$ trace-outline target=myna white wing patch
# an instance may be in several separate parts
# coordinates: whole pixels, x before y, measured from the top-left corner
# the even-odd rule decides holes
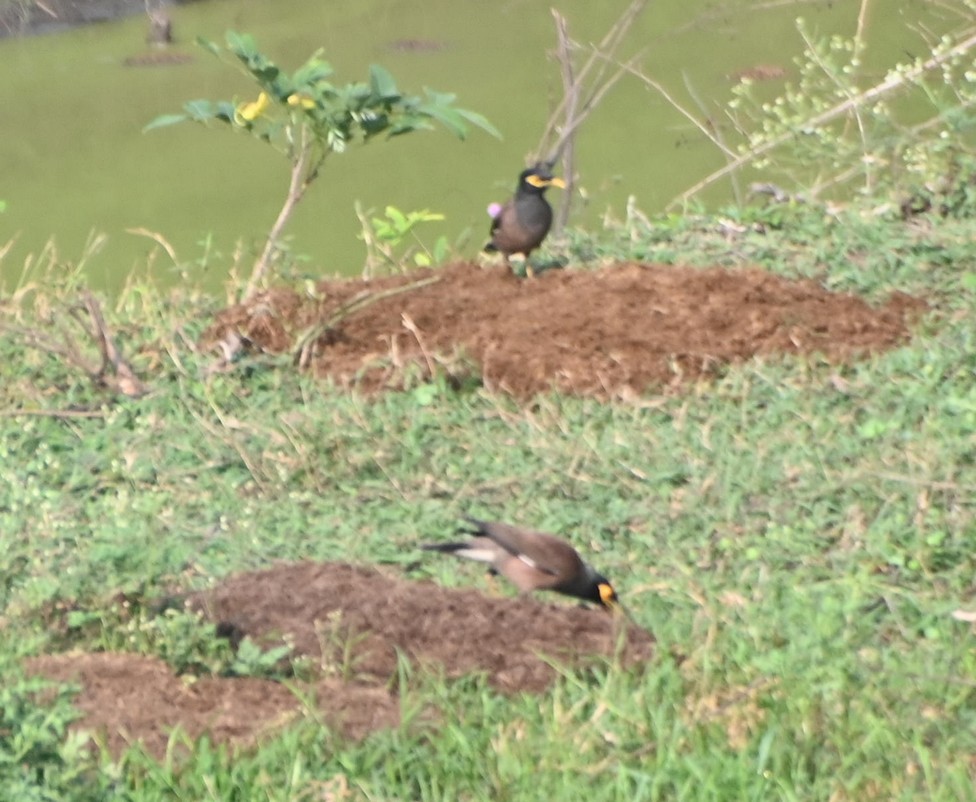
[[[455,554],[460,557],[475,561],[489,564],[493,564],[499,556],[499,551],[495,548],[482,548],[470,547],[457,550]]]
[[[557,572],[543,566],[540,566],[537,562],[527,555],[523,553],[520,553],[516,555],[519,560],[534,570],[555,576]]]

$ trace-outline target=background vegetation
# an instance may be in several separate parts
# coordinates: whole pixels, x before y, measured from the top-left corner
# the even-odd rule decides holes
[[[976,743],[973,556],[976,539],[976,230],[966,191],[952,204],[902,205],[897,187],[870,181],[839,206],[798,199],[648,220],[634,208],[598,236],[572,231],[564,248],[575,264],[630,258],[765,268],[877,299],[896,289],[926,297],[932,310],[905,347],[844,367],[799,360],[755,360],[679,394],[614,404],[549,395],[526,407],[479,390],[456,392],[438,383],[372,399],[338,391],[271,359],[246,361],[230,372],[211,375],[195,343],[219,302],[186,288],[168,292],[133,282],[104,310],[104,328],[147,386],[127,393],[116,362],[101,367],[72,319],[99,330],[82,302],[84,259],[72,264],[50,249],[15,291],[3,297],[0,402],[0,624],[0,798],[15,800],[309,799],[954,800],[972,797]],[[213,652],[199,626],[176,615],[122,624],[116,594],[149,599],[174,587],[196,587],[276,559],[335,559],[399,565],[410,575],[460,583],[470,574],[446,562],[417,563],[416,542],[450,531],[459,515],[471,512],[566,532],[615,579],[634,613],[659,639],[658,655],[643,671],[570,674],[545,697],[500,698],[476,679],[452,684],[411,677],[405,705],[428,703],[450,712],[446,726],[377,733],[358,746],[343,742],[309,718],[254,750],[233,756],[201,741],[187,761],[158,763],[133,750],[117,762],[65,734],[73,713],[68,689],[39,695],[40,683],[22,673],[24,656],[70,648],[127,648],[199,670],[224,670],[231,656]],[[931,158],[918,186],[939,188],[944,163]],[[93,366],[87,372],[61,348],[73,335]],[[968,189],[974,178],[962,158],[951,185]],[[66,608],[73,610],[67,633],[51,623]],[[921,148],[932,128],[915,132]],[[968,120],[966,101],[953,119]]]

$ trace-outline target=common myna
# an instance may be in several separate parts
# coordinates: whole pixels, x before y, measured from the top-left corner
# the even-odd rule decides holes
[[[608,580],[582,559],[573,547],[556,536],[499,522],[485,522],[471,518],[466,518],[474,530],[459,530],[472,537],[464,541],[424,545],[422,549],[442,552],[488,564],[492,572],[506,576],[523,594],[536,590],[550,590],[615,609],[618,604],[616,593]]]
[[[548,233],[552,223],[553,211],[543,194],[549,186],[565,188],[563,180],[552,175],[550,170],[545,164],[538,164],[520,173],[516,191],[512,199],[499,208],[494,204],[488,209],[492,214],[491,239],[484,247],[485,251],[502,253],[507,264],[511,254],[523,254],[527,260],[530,253],[540,245]]]

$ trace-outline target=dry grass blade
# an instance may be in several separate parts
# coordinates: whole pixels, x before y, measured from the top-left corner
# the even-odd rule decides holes
[[[162,248],[170,259],[173,264],[179,264],[179,262],[175,249],[162,233],[143,227],[134,227],[125,229],[127,233],[137,236],[148,238],[154,242]]]
[[[303,368],[309,365],[315,354],[315,348],[320,338],[340,324],[344,319],[366,307],[382,300],[425,287],[439,281],[440,277],[434,276],[405,285],[378,292],[365,291],[356,295],[325,320],[321,321],[310,327],[298,337],[293,351],[295,364]]]

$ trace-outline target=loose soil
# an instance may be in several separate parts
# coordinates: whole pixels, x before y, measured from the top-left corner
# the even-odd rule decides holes
[[[524,399],[552,389],[604,398],[627,397],[657,391],[720,373],[729,365],[757,356],[817,354],[835,363],[891,348],[908,339],[907,325],[925,304],[898,292],[878,308],[853,295],[832,293],[812,281],[791,281],[757,269],[701,269],[628,263],[595,270],[551,270],[533,278],[517,278],[510,269],[464,263],[375,280],[334,280],[319,283],[314,298],[283,289],[273,290],[222,312],[204,339],[205,346],[242,339],[263,351],[294,354],[296,361],[344,386],[354,385],[366,391],[399,389],[411,381],[436,374],[462,379],[477,376],[487,388]]]
[[[163,759],[174,732],[180,732],[192,741],[206,735],[212,742],[245,747],[310,713],[291,690],[281,683],[263,679],[210,677],[193,678],[176,676],[171,668],[159,658],[120,653],[70,653],[33,658],[28,664],[29,672],[60,682],[80,685],[75,705],[83,715],[71,728],[91,732],[117,757],[129,746],[139,742],[149,754]],[[348,738],[359,739],[375,729],[397,726],[400,705],[387,690],[324,677],[311,684],[312,696],[320,702],[325,722]]]
[[[625,263],[595,271],[555,270],[523,280],[506,268],[456,264],[437,269],[367,281],[321,281],[312,297],[277,288],[220,313],[203,341],[229,355],[240,342],[256,350],[294,354],[296,363],[336,382],[370,391],[397,389],[439,373],[458,379],[478,377],[487,388],[525,399],[550,389],[610,399],[671,390],[756,356],[813,355],[838,363],[897,346],[909,337],[908,324],[926,305],[899,293],[877,308],[854,296],[830,293],[812,281],[791,281],[757,270],[696,269]],[[577,666],[614,656],[619,617],[546,598],[490,598],[472,590],[448,590],[376,570],[339,564],[300,563],[232,577],[212,590],[186,599],[234,641],[249,636],[262,644],[292,643],[295,656],[308,656],[319,673],[311,682],[322,718],[345,737],[358,738],[377,728],[397,726],[399,706],[395,686],[398,652],[418,666],[452,678],[477,671],[502,692],[541,692],[557,678],[553,663]],[[70,654],[38,658],[30,662],[32,672],[82,686],[77,702],[84,716],[75,726],[102,732],[114,753],[137,739],[154,755],[163,756],[171,729],[179,725],[193,739],[206,732],[215,741],[245,745],[307,712],[293,692],[271,680],[205,677],[189,683],[157,659],[125,654]],[[652,636],[631,626],[622,660],[633,668],[650,657]]]
[[[238,575],[209,591],[188,597],[187,606],[204,613],[221,633],[237,642],[246,636],[265,646],[292,644],[292,657],[310,657],[315,676],[302,696],[317,699],[319,716],[344,737],[358,739],[377,729],[397,726],[400,706],[395,692],[398,652],[418,668],[451,678],[482,673],[490,684],[504,693],[544,691],[557,677],[556,665],[579,667],[612,659],[634,668],[651,657],[654,638],[637,628],[607,611],[529,597],[487,597],[475,590],[446,589],[428,582],[412,582],[379,570],[342,564],[304,562]],[[302,701],[281,683],[255,678],[180,678],[161,660],[140,655],[73,653],[35,658],[27,664],[32,673],[81,686],[76,705],[84,715],[73,727],[99,733],[114,755],[138,740],[154,756],[162,757],[174,727],[195,739],[206,733],[212,741],[245,746],[308,713]]]

